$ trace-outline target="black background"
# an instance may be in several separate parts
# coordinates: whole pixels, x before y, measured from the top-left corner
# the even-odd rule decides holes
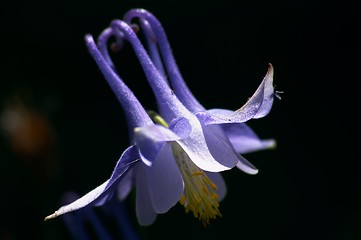
[[[127,10],[138,7],[145,8],[154,13],[162,23],[166,31],[182,74],[193,93],[206,108],[219,108],[236,109],[242,105],[258,86],[266,72],[268,63],[272,63],[275,70],[274,82],[278,91],[284,91],[281,101],[276,100],[270,114],[264,118],[247,122],[261,138],[276,138],[278,145],[277,149],[244,155],[261,170],[257,176],[250,176],[234,169],[223,174],[228,186],[228,193],[220,207],[223,217],[214,221],[206,228],[179,206],[158,217],[156,223],[150,227],[139,227],[135,220],[134,203],[129,201],[129,214],[136,228],[144,239],[213,239],[234,237],[240,239],[361,239],[360,178],[360,159],[356,157],[356,150],[359,145],[358,125],[359,103],[360,29],[359,18],[361,10],[358,1],[269,1],[265,0],[227,1],[147,1],[143,0],[73,1],[36,1],[14,1],[1,6],[1,65],[0,110],[6,111],[6,102],[15,95],[20,96],[29,108],[46,116],[55,134],[54,163],[53,174],[44,181],[41,177],[48,169],[42,164],[26,162],[12,150],[8,135],[2,130],[0,137],[1,181],[1,239],[67,239],[69,236],[60,218],[44,223],[44,217],[58,208],[62,193],[70,189],[84,194],[107,179],[121,153],[128,145],[128,133],[122,109],[85,48],[83,39],[86,32],[96,36],[115,18],[121,18]],[[147,109],[155,109],[155,101],[129,45],[116,57],[123,78]]]

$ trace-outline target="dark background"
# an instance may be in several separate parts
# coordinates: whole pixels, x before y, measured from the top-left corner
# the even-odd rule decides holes
[[[121,18],[127,10],[137,7],[145,8],[154,13],[163,24],[182,74],[194,94],[206,108],[219,108],[236,109],[242,105],[258,86],[266,72],[268,63],[272,63],[275,70],[274,82],[278,91],[284,91],[281,101],[276,100],[270,114],[264,118],[247,122],[261,138],[276,138],[278,145],[277,149],[244,155],[261,170],[257,176],[250,176],[234,169],[223,174],[228,186],[228,193],[220,207],[223,217],[214,221],[206,228],[178,205],[166,214],[160,215],[152,227],[139,227],[135,219],[133,199],[129,200],[129,214],[137,230],[144,239],[227,239],[232,236],[237,239],[361,239],[360,159],[356,157],[356,149],[359,145],[358,124],[360,67],[360,7],[358,1],[269,1],[265,0],[227,1],[155,1],[135,0],[81,1],[16,1],[1,6],[1,65],[0,110],[2,117],[2,128],[0,133],[1,187],[1,212],[0,239],[66,239],[70,237],[60,218],[44,223],[43,218],[58,208],[61,195],[69,189],[83,194],[108,179],[119,156],[128,145],[128,132],[122,110],[86,49],[82,38],[88,32],[96,37],[114,18]],[[123,78],[147,109],[155,109],[155,101],[131,49],[127,44],[117,59]],[[9,110],[24,114],[35,130],[8,133],[4,117]],[[39,139],[40,150],[20,142],[33,134]]]

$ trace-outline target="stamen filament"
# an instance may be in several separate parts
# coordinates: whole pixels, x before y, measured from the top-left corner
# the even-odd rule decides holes
[[[203,170],[196,166],[188,156],[177,143],[172,143],[172,149],[173,153],[180,170],[183,177],[184,183],[184,193],[179,201],[185,208],[185,210],[188,214],[189,211],[193,212],[194,217],[198,218],[205,227],[210,223],[210,219],[214,219],[217,217],[221,217],[221,214],[218,208],[219,207],[218,196],[216,192],[217,187],[212,181],[206,174]]]

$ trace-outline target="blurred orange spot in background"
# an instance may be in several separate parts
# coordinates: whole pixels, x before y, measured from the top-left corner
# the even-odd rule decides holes
[[[55,175],[55,171],[58,163],[56,153],[56,144],[54,131],[46,114],[29,107],[19,96],[14,96],[14,98],[6,103],[3,111],[1,114],[1,127],[4,131],[11,150],[25,167],[29,169],[36,178],[45,184],[47,182]]]

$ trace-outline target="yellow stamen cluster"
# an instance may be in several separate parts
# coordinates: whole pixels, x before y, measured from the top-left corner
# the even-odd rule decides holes
[[[172,147],[172,151],[180,170],[183,177],[184,183],[184,193],[179,201],[185,208],[187,214],[189,211],[193,212],[194,217],[198,218],[205,227],[210,223],[210,219],[214,219],[217,217],[221,217],[221,214],[219,210],[219,205],[218,196],[216,192],[217,187],[211,180],[204,172],[204,171],[197,167],[179,145],[173,142]]]
[[[172,151],[175,159],[178,165],[184,181],[184,192],[179,201],[185,208],[186,212],[193,212],[194,217],[198,218],[205,227],[210,223],[210,219],[214,219],[222,216],[219,210],[219,205],[218,196],[216,192],[217,186],[212,181],[204,172],[204,171],[197,167],[181,147],[176,143],[172,143]],[[167,122],[159,115],[153,111],[148,111],[148,113],[154,122],[162,125],[167,128],[168,126]]]

